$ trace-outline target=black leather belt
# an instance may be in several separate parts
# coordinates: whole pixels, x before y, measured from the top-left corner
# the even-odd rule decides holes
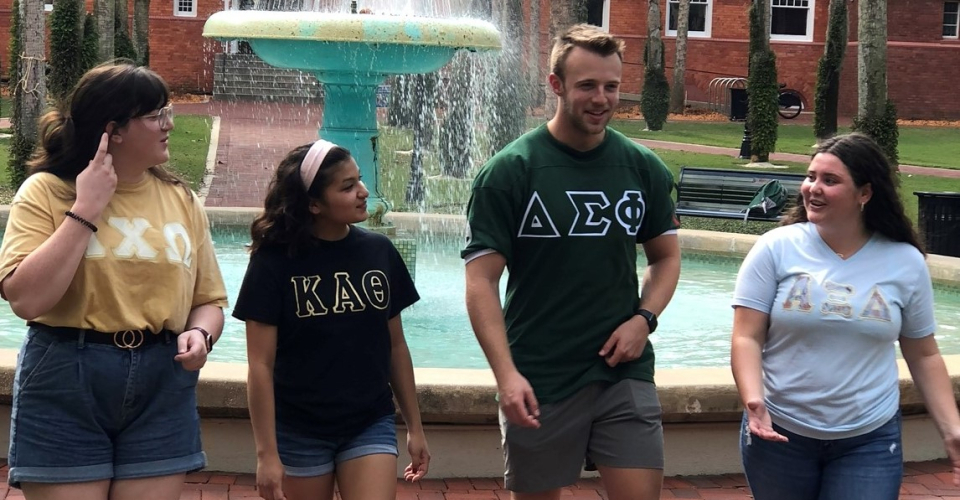
[[[42,331],[47,332],[66,340],[94,344],[112,345],[122,349],[135,349],[147,345],[169,342],[178,335],[169,330],[163,330],[157,334],[147,330],[126,330],[114,332],[102,332],[94,330],[69,327],[55,327],[33,322],[29,326],[39,327]]]

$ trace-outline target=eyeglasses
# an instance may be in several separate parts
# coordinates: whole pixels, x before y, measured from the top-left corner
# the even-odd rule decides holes
[[[155,114],[141,116],[148,121],[155,121],[164,129],[172,127],[174,123],[173,105],[171,104],[159,109]]]

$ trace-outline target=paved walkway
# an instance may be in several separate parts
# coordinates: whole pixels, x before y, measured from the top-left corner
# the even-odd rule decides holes
[[[509,494],[503,488],[502,480],[486,478],[426,479],[414,484],[398,481],[397,500],[509,500]],[[742,500],[752,499],[742,474],[732,474],[717,476],[679,476],[665,478],[660,499]],[[951,485],[952,477],[949,467],[945,461],[907,463],[899,500],[960,500],[960,489]],[[259,497],[256,491],[254,476],[247,474],[228,474],[212,472],[201,472],[188,475],[181,500],[245,500]],[[574,487],[565,488],[561,496],[562,500],[608,499],[597,479],[580,480]],[[7,468],[4,464],[0,470],[0,500],[23,499],[22,491],[6,487]]]

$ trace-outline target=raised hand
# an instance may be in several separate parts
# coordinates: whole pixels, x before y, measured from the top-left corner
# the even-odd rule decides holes
[[[71,211],[92,222],[97,220],[115,192],[117,181],[117,176],[112,163],[112,156],[108,151],[109,133],[103,132],[96,154],[86,167],[76,178],[77,199]]]

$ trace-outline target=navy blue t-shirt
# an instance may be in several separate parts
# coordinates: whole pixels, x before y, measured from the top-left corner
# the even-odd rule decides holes
[[[379,419],[395,411],[389,382],[391,347],[388,321],[420,298],[399,253],[387,237],[353,225],[346,238],[338,241],[316,241],[316,245],[302,255],[291,259],[285,248],[262,248],[252,255],[233,313],[237,319],[255,321],[279,327],[274,371],[275,408],[277,423],[318,438],[350,437]]]

